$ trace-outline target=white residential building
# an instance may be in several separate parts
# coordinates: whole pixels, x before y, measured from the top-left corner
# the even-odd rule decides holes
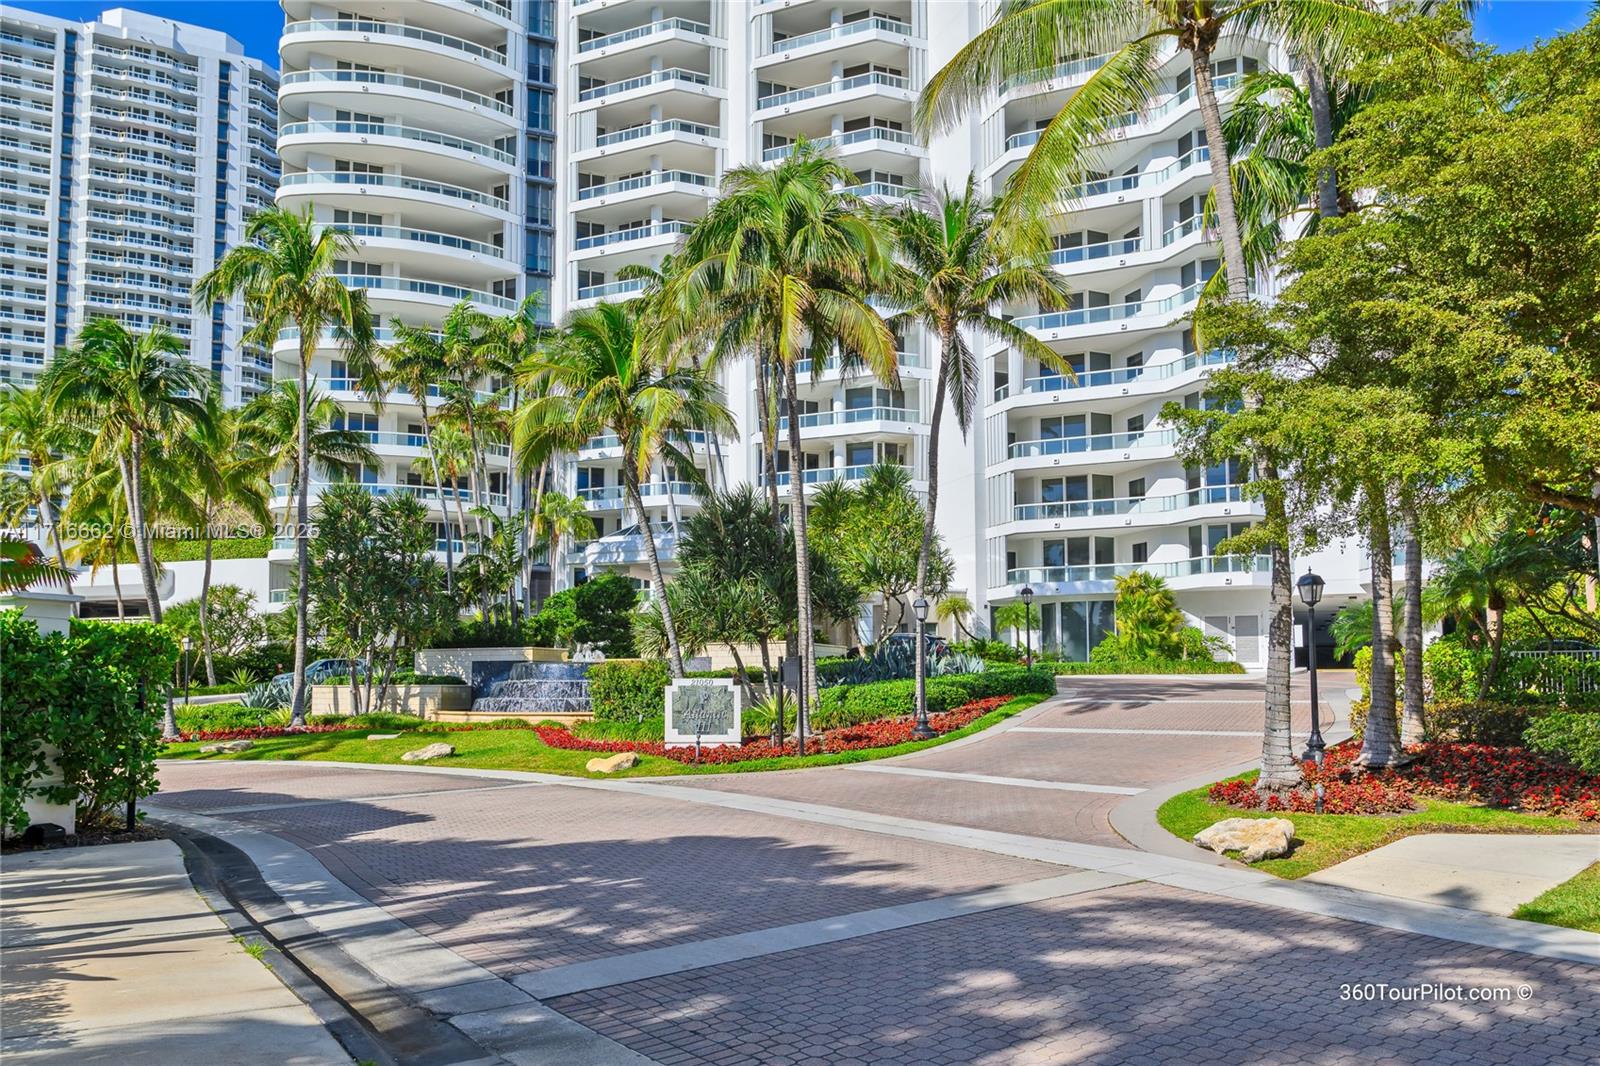
[[[0,18],[0,381],[28,384],[42,371],[51,353],[71,341],[88,318],[115,317],[140,330],[163,324],[188,342],[191,360],[216,372],[228,404],[243,404],[271,383],[271,362],[265,351],[242,341],[248,326],[238,301],[211,307],[192,304],[190,287],[242,233],[245,218],[271,203],[276,187],[277,73],[244,53],[238,41],[216,31],[122,9],[109,10],[94,22],[79,23],[8,8]]]
[[[956,584],[983,616],[1031,587],[1042,640],[1071,658],[1084,658],[1110,621],[1113,577],[1136,567],[1164,575],[1194,624],[1227,639],[1240,662],[1263,663],[1268,577],[1263,559],[1220,556],[1215,545],[1262,515],[1258,504],[1241,499],[1239,469],[1186,470],[1158,410],[1168,401],[1200,404],[1207,374],[1227,356],[1196,350],[1186,319],[1220,255],[1199,219],[1210,178],[1209,159],[1186,56],[1173,51],[1162,65],[1162,89],[1150,109],[1128,117],[1104,155],[1104,174],[1077,191],[1076,209],[1054,220],[1056,262],[1075,290],[1071,310],[1044,314],[1025,306],[1010,312],[1075,367],[1075,382],[1001,344],[983,351],[982,407],[969,440],[946,418],[941,449],[940,529],[957,562]],[[790,0],[571,0],[559,4],[562,94],[557,312],[634,294],[640,286],[617,276],[626,264],[658,265],[686,225],[704,213],[729,167],[779,161],[800,136],[830,146],[856,174],[855,192],[890,203],[913,185],[959,187],[974,173],[986,192],[999,193],[1050,117],[1099,64],[1094,58],[1069,60],[1045,79],[1019,79],[929,146],[912,133],[912,110],[925,81],[991,18],[995,5],[892,0],[856,5]],[[801,401],[807,486],[860,478],[873,462],[900,462],[924,488],[934,352],[927,336],[906,335],[898,388],[828,369]],[[570,486],[589,500],[603,537],[560,561],[558,584],[600,565],[624,565],[644,579],[642,544],[616,486],[620,461],[613,442],[598,438],[569,465]],[[740,432],[721,446],[723,480],[760,482],[762,445],[749,366],[733,366],[723,380]],[[695,504],[681,471],[656,470],[645,503],[669,550],[676,518]],[[1230,43],[1216,58],[1217,85],[1227,94],[1246,71],[1284,66],[1284,51],[1265,40]],[[1344,544],[1318,558],[1331,605],[1361,594],[1361,552]],[[792,477],[785,448],[778,456],[783,491]],[[697,463],[713,461],[713,449],[697,441]]]

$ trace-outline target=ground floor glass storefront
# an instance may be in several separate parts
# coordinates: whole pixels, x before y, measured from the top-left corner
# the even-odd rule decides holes
[[[1033,608],[1036,646],[1045,654],[1064,661],[1087,661],[1094,648],[1110,633],[1114,632],[1114,599],[1087,600],[1035,601]]]

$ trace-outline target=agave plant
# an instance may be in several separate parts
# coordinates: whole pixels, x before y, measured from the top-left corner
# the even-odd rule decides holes
[[[973,674],[983,672],[987,667],[986,661],[979,655],[962,652],[951,652],[941,657],[936,656],[929,659],[929,676],[934,677],[958,674]]]
[[[249,690],[257,685],[256,675],[249,669],[245,667],[240,667],[235,669],[228,679],[228,684],[244,690]]]
[[[288,707],[292,704],[292,684],[288,681],[273,680],[254,685],[246,691],[244,701],[247,706],[272,710]]]

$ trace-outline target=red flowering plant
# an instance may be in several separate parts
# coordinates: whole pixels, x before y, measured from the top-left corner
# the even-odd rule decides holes
[[[1450,743],[1427,743],[1407,749],[1414,760],[1396,769],[1369,771],[1353,765],[1361,746],[1353,738],[1328,749],[1321,772],[1310,761],[1304,765],[1305,782],[1300,788],[1284,794],[1258,793],[1250,781],[1237,780],[1213,784],[1208,791],[1212,801],[1240,808],[1308,813],[1314,810],[1314,786],[1320,780],[1324,786],[1324,813],[1343,814],[1395,813],[1417,809],[1419,797],[1587,820],[1600,820],[1600,777],[1522,748]]]
[[[804,754],[823,754],[892,746],[910,741],[915,723],[912,717],[898,717],[837,728],[807,738]],[[668,748],[661,742],[591,740],[575,736],[563,728],[555,726],[535,726],[535,731],[545,744],[554,748],[603,752],[632,752],[663,757],[686,763],[695,763],[696,755],[693,747]],[[698,759],[699,763],[715,765],[800,755],[797,743],[790,741],[776,746],[764,738],[736,746],[702,747]],[[996,696],[973,701],[946,712],[929,716],[930,727],[939,735],[963,728],[1010,700],[1010,696]]]
[[[284,726],[249,727],[197,731],[180,734],[178,741],[220,741],[242,739],[265,739],[306,734],[317,734],[344,731],[363,730],[372,731],[373,726],[334,724],[307,725],[296,728]]]

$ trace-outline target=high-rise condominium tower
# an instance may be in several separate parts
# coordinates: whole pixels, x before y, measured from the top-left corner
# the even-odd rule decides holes
[[[1220,256],[1200,212],[1212,175],[1187,54],[1173,51],[1161,66],[1161,90],[1148,111],[1127,115],[1100,159],[1101,175],[1074,192],[1074,209],[1053,219],[1055,262],[1075,291],[1071,310],[1006,309],[1075,368],[1075,381],[1000,344],[982,349],[981,406],[969,440],[946,417],[941,452],[940,530],[957,563],[956,587],[984,617],[1031,587],[1039,637],[1069,658],[1084,658],[1112,622],[1112,579],[1135,568],[1164,576],[1193,623],[1227,639],[1240,662],[1261,663],[1268,580],[1264,560],[1220,555],[1217,544],[1260,517],[1259,504],[1241,499],[1239,468],[1186,469],[1158,412],[1166,401],[1199,404],[1208,372],[1227,356],[1197,350],[1187,321]],[[913,105],[927,78],[991,19],[996,5],[895,0],[859,5],[791,0],[715,3],[702,0],[573,0],[560,4],[563,120],[558,169],[565,231],[559,249],[557,311],[630,296],[641,285],[618,277],[624,265],[659,265],[686,225],[703,214],[728,168],[780,161],[800,137],[830,147],[855,174],[854,191],[877,203],[896,203],[914,186],[962,188],[972,173],[986,193],[999,193],[1050,118],[1102,60],[1070,57],[1046,77],[1018,79],[930,145],[913,133]],[[918,329],[903,336],[899,383],[888,385],[826,365],[801,402],[805,485],[859,480],[875,462],[904,465],[915,489],[925,487],[935,347]],[[589,500],[603,537],[558,563],[558,583],[596,566],[626,564],[643,580],[642,545],[617,487],[620,461],[613,442],[598,437],[569,464],[570,486]],[[730,366],[723,381],[741,432],[722,446],[722,480],[760,482],[763,448],[749,364]],[[1263,39],[1228,43],[1213,66],[1226,102],[1244,73],[1285,64],[1283,50]],[[681,471],[660,468],[644,498],[670,549],[673,522],[695,503]],[[777,455],[781,490],[793,480],[785,447]],[[715,450],[701,445],[696,462],[713,463]]]
[[[140,330],[163,325],[188,342],[191,358],[216,372],[227,403],[243,403],[271,384],[271,363],[266,351],[242,343],[248,325],[238,302],[211,307],[192,304],[189,288],[241,234],[245,218],[271,203],[276,186],[277,76],[271,68],[244,55],[239,43],[219,32],[118,8],[84,24],[7,8],[0,23],[0,241],[0,380],[26,385],[42,371],[52,351],[70,342],[89,317],[115,317]]]

